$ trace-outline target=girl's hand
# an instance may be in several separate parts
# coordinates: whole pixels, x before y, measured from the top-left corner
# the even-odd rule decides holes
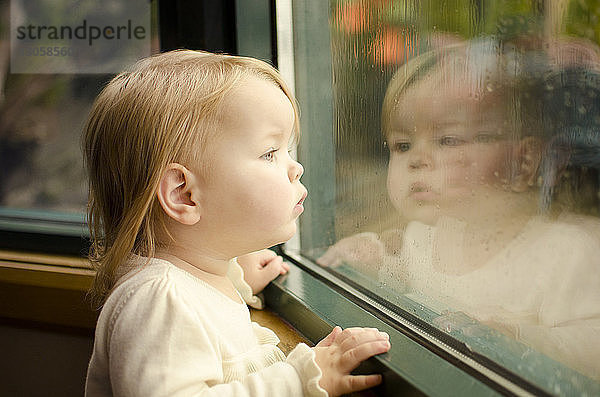
[[[364,232],[340,240],[329,248],[316,262],[322,266],[331,267],[336,267],[344,263],[346,263],[368,274],[376,274],[378,268],[386,252],[385,246],[378,236],[374,233],[370,232]]]
[[[322,376],[319,385],[328,392],[330,396],[334,396],[364,390],[377,385],[381,383],[381,375],[376,374],[370,375],[350,375],[351,371],[355,369],[361,362],[375,355],[387,352],[390,348],[389,337],[388,335],[373,328],[349,328],[342,331],[341,327],[336,326],[331,333],[315,346],[315,359],[322,372]]]
[[[276,255],[273,251],[265,249],[238,257],[237,260],[244,272],[244,279],[251,288],[255,295],[264,289],[268,283],[280,275],[286,274],[289,269],[289,265],[283,262],[283,258]]]

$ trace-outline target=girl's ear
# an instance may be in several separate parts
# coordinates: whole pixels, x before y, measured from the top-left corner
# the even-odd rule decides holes
[[[167,215],[178,222],[185,225],[194,225],[200,220],[201,214],[199,199],[199,187],[197,177],[185,167],[177,163],[171,163],[166,168],[161,177],[157,192],[157,196],[161,206]]]
[[[531,136],[524,138],[517,143],[515,160],[518,164],[517,170],[512,180],[511,189],[515,192],[523,192],[527,190],[535,184],[542,156],[542,147],[540,139]]]

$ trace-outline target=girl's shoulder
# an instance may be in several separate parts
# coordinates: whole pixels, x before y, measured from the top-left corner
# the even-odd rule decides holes
[[[110,313],[111,317],[117,315],[129,305],[132,300],[144,302],[148,304],[157,304],[153,301],[159,300],[163,297],[182,289],[181,283],[177,281],[177,275],[174,276],[171,270],[172,265],[165,261],[140,257],[136,257],[123,265],[121,275],[116,283],[102,308],[101,316],[106,313]]]
[[[186,278],[173,269],[176,267],[167,261],[151,258],[135,257],[123,265],[124,270],[107,299],[102,308],[98,323],[105,323],[111,327],[124,312],[126,316],[135,311],[139,312],[153,307],[158,309],[166,304],[173,306],[171,310],[176,309],[190,311],[198,311],[189,303],[195,301],[194,295],[202,294],[202,290],[192,288]]]
[[[527,267],[534,269],[552,279],[556,285],[565,285],[569,283],[580,284],[582,279],[586,279],[587,284],[593,283],[595,288],[600,287],[600,278],[596,276],[600,260],[598,253],[600,245],[600,222],[597,218],[568,213],[564,213],[554,219],[535,219],[521,237],[521,250],[515,248],[514,253],[522,252]]]
[[[215,310],[230,313],[235,317],[244,316],[248,310],[245,305],[233,302],[213,287],[167,261],[161,259],[136,257],[134,261],[127,264],[128,271],[118,280],[115,287],[109,296],[102,310],[99,321],[107,321],[112,324],[124,313],[140,312],[146,309],[156,311],[162,308],[167,311],[176,312],[184,312],[195,318],[212,318]]]
[[[555,219],[538,222],[538,226],[543,224],[546,240],[554,242],[557,249],[563,249],[568,246],[570,251],[578,250],[585,252],[589,250],[596,252],[600,244],[600,219],[591,216],[569,213],[562,213]]]
[[[151,284],[157,287],[167,288],[173,276],[171,270],[172,264],[166,261],[153,258],[134,256],[121,266],[120,270],[120,275],[106,302],[124,300],[124,296],[131,295],[134,291],[139,290],[142,286]]]
[[[245,305],[230,304],[207,285],[204,285],[192,276],[169,262],[147,258],[121,277],[118,283],[108,298],[99,316],[95,334],[95,352],[105,358],[117,351],[128,352],[155,346],[176,335],[176,339],[187,343],[189,339],[200,340],[210,349],[214,346],[230,345],[237,340],[252,341],[253,336],[248,309]],[[170,344],[179,346],[172,338]]]

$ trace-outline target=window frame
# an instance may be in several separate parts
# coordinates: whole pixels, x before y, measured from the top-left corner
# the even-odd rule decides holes
[[[69,255],[79,257],[86,256],[90,246],[89,231],[83,214],[72,214],[35,210],[29,210],[6,208],[0,208],[0,250],[13,250],[25,252],[34,252],[52,254]]]

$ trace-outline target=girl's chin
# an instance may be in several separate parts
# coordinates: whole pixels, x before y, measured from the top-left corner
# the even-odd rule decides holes
[[[408,205],[402,206],[401,211],[403,218],[412,221],[416,221],[432,226],[438,223],[439,219],[443,217],[456,219],[468,223],[479,223],[485,218],[489,218],[489,214],[494,213],[503,201],[496,198],[492,199],[488,199],[467,197],[462,200],[455,200],[451,202],[442,203],[436,202],[436,203],[421,201],[416,201]]]
[[[416,222],[431,226],[435,226],[439,218],[440,217],[428,216],[409,216],[404,218],[409,222]]]
[[[433,226],[436,224],[439,218],[442,214],[440,213],[439,208],[437,208],[433,205],[419,205],[418,203],[408,208],[403,208],[402,210],[403,218],[409,221],[414,221]]]
[[[291,239],[296,233],[297,229],[296,223],[294,220],[289,226],[284,229],[286,230],[281,230],[278,234],[279,239],[274,239],[271,245],[269,246],[274,246],[280,244],[285,243]]]

